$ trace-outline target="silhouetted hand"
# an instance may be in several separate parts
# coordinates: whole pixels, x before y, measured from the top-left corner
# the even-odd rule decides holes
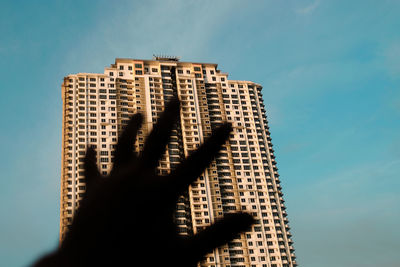
[[[96,164],[96,152],[92,149],[88,149],[85,161],[86,194],[75,215],[70,229],[60,247],[56,252],[45,257],[34,265],[38,267],[57,266],[170,266],[180,267],[193,266],[207,253],[231,240],[234,236],[250,227],[254,220],[250,215],[242,213],[229,215],[194,236],[186,238],[179,235],[173,217],[178,197],[199,177],[214,158],[227,139],[232,129],[230,124],[225,124],[215,131],[211,137],[167,176],[156,176],[156,168],[167,144],[173,127],[179,117],[179,102],[175,99],[170,102],[149,136],[140,155],[133,152],[133,144],[143,117],[139,114],[134,115],[120,137],[115,153],[113,169],[108,177],[101,177]]]

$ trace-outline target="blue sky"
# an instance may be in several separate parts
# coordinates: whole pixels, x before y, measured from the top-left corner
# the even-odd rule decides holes
[[[59,204],[62,102],[60,85],[65,74],[81,72],[101,72],[118,57],[151,58],[154,53],[181,56],[184,61],[214,62],[233,79],[249,80],[261,83],[288,211],[298,263],[310,267],[400,266],[400,230],[400,94],[400,2],[395,0],[363,1],[322,0],[288,1],[92,1],[2,1],[0,12],[0,87],[2,94],[0,101],[1,178],[0,183],[0,266],[26,266],[39,255],[57,245],[59,221]]]

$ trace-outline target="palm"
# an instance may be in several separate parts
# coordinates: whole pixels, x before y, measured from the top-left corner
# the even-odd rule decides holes
[[[148,138],[140,156],[133,152],[132,145],[142,121],[141,114],[135,114],[120,138],[116,149],[113,169],[108,178],[101,177],[97,169],[94,149],[89,149],[85,160],[87,192],[76,214],[73,222],[58,252],[40,262],[37,266],[51,266],[52,264],[68,266],[117,266],[130,265],[161,266],[165,265],[182,266],[193,266],[208,252],[232,239],[234,235],[248,228],[254,220],[248,214],[237,214],[229,216],[190,238],[184,238],[177,233],[173,218],[177,199],[204,170],[208,166],[228,137],[232,127],[226,124],[221,127],[196,151],[183,162],[169,176],[159,176],[155,174],[157,165],[167,143],[174,124],[179,116],[179,102],[175,99],[168,106]]]

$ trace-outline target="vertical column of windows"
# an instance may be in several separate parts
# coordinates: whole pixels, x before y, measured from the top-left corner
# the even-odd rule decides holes
[[[268,261],[268,253],[266,248],[267,246],[268,238],[272,236],[268,233],[269,228],[264,224],[268,221],[264,219],[267,214],[268,209],[265,198],[266,190],[264,183],[265,179],[264,175],[260,172],[261,168],[260,164],[261,162],[260,155],[256,141],[254,121],[256,118],[253,119],[250,112],[250,99],[247,84],[245,83],[238,83],[235,90],[238,95],[240,106],[241,124],[242,122],[245,140],[239,141],[241,154],[243,163],[247,164],[243,166],[244,172],[245,186],[248,192],[248,198],[242,198],[241,201],[247,202],[253,216],[257,218],[256,224],[253,225],[251,232],[246,233],[248,243],[253,246],[249,251],[251,256],[250,257],[252,263],[266,264]]]
[[[220,198],[223,213],[235,212],[241,209],[239,198],[239,190],[234,165],[234,158],[232,146],[229,142],[223,147],[219,156],[216,161],[217,179],[219,184],[220,194]],[[227,120],[230,115],[229,104],[228,108],[224,105],[227,101],[225,91],[226,91],[225,86],[218,82],[219,83],[207,83],[206,87],[211,126],[214,129]],[[239,235],[222,250],[221,254],[225,263],[238,264],[245,264],[249,262],[248,253],[243,235]],[[237,125],[234,125],[235,131],[237,131]]]
[[[184,158],[184,150],[185,140],[184,127],[180,121],[176,126],[176,128],[172,130],[169,144],[167,145],[167,149],[165,154],[159,164],[164,164],[165,168],[169,163],[169,169],[164,168],[160,169],[165,172],[175,169]],[[162,63],[161,69],[162,95],[155,98],[156,102],[163,102],[160,106],[156,105],[156,111],[152,111],[158,116],[162,113],[164,105],[174,96],[180,96],[180,91],[178,88],[179,84],[176,72],[176,66],[170,65],[163,65]],[[175,221],[177,225],[178,231],[181,235],[191,235],[193,230],[192,227],[192,220],[188,192],[186,192],[178,199],[175,214]],[[182,109],[184,108],[183,102],[181,105]]]
[[[161,65],[160,70],[161,68],[160,76],[153,79],[153,92],[151,92],[152,102],[152,123],[155,124],[162,113],[166,104],[168,100],[173,94],[170,67],[168,66]],[[168,174],[176,162],[176,158],[180,155],[173,155],[169,154],[176,152],[174,149],[179,147],[179,139],[175,129],[171,135],[171,142],[159,162],[159,174]],[[176,217],[179,218],[176,222],[186,222],[185,211],[186,209],[183,204],[179,206],[178,204]],[[182,227],[186,224],[178,224],[180,225],[179,229],[180,233],[186,233],[186,228]]]
[[[127,125],[132,115],[139,112],[143,112],[141,104],[142,99],[145,99],[144,94],[140,89],[144,87],[143,80],[139,82],[139,77],[134,77],[133,62],[128,62],[123,65],[119,63],[117,65],[117,69],[123,74],[117,80],[116,86],[114,88],[113,84],[110,84],[109,93],[115,93],[116,104],[115,108],[117,112],[117,127],[118,131],[117,135],[119,135]],[[136,149],[137,152],[144,147],[144,137],[147,132],[147,125],[144,123],[138,133],[135,141],[132,145],[132,149]],[[111,144],[110,145],[110,150],[116,146],[116,142]],[[111,94],[109,98],[115,98]]]
[[[226,87],[226,81],[224,77],[220,77],[222,88],[222,95],[227,115],[227,119],[234,125],[235,131],[235,135],[232,136],[229,143],[232,151],[232,163],[234,168],[233,173],[236,179],[238,190],[238,204],[240,209],[252,213],[253,216],[257,217],[257,209],[254,203],[247,204],[248,200],[247,196],[254,196],[254,186],[251,174],[251,168],[249,154],[249,149],[246,140],[247,136],[246,134],[247,130],[244,123],[243,110],[246,110],[246,107],[241,107],[246,103],[241,103],[239,99],[244,97],[243,93],[239,94],[237,88]],[[249,248],[252,246],[252,242],[249,242],[249,233],[246,233],[240,243],[235,242],[233,245],[237,248],[232,250],[233,255],[239,252],[245,256],[245,260],[252,263],[257,262],[252,254],[253,250]],[[240,244],[241,249],[238,248]]]
[[[198,210],[199,215],[195,224],[196,231],[200,231],[206,227],[217,218],[223,216],[222,204],[217,174],[216,163],[214,161],[199,178],[191,189],[191,202],[193,207]],[[200,78],[194,80],[192,76],[191,79],[182,79],[182,83],[186,83],[186,89],[190,95],[193,95],[193,101],[195,106],[187,109],[187,115],[184,119],[193,126],[197,126],[192,130],[198,132],[199,135],[191,138],[191,143],[188,143],[187,149],[188,151],[195,150],[205,139],[211,135],[211,127],[210,116],[204,80]],[[226,246],[224,246],[205,256],[200,265],[203,266],[214,266],[217,264],[225,263],[227,262],[223,259],[228,256],[223,254],[224,249],[227,252]],[[193,94],[191,91],[193,86]]]
[[[72,198],[72,176],[73,172],[72,168],[73,158],[74,134],[73,130],[74,120],[74,103],[75,79],[70,76],[65,78],[62,86],[63,96],[63,143],[62,168],[61,193],[62,195],[61,200],[60,223],[61,224],[60,231],[60,238],[64,237],[69,222],[72,221],[72,215],[73,211],[71,202]]]
[[[241,193],[241,201],[244,209],[249,210],[257,220],[251,232],[246,233],[247,242],[249,246],[250,259],[252,263],[266,264],[268,262],[266,244],[270,234],[265,232],[269,229],[264,224],[269,221],[264,219],[267,214],[266,198],[264,198],[265,188],[262,183],[264,181],[264,177],[260,170],[260,154],[258,150],[255,135],[255,129],[253,119],[250,112],[250,103],[249,95],[246,84],[243,83],[231,84],[232,102],[234,111],[235,119],[240,126],[242,126],[242,130],[239,134],[239,140],[236,141],[235,145],[239,145],[235,149],[241,158],[241,162],[237,161],[240,170],[240,163],[243,170],[241,178],[238,179],[240,184],[239,188],[244,190],[239,193]]]
[[[265,109],[262,98],[261,91],[261,87],[257,86],[253,89],[252,87],[252,93],[254,96],[254,104],[257,104],[258,114],[262,119],[260,119],[261,128],[265,130],[258,132],[258,138],[260,142],[265,148],[265,162],[270,162],[270,164],[265,166],[268,191],[270,199],[273,218],[273,225],[275,228],[275,234],[277,238],[276,242],[277,246],[274,250],[275,255],[271,257],[271,261],[281,260],[284,266],[296,266],[294,251],[290,237],[288,222],[282,196],[281,187],[279,181],[275,158],[273,152],[269,129],[265,113]]]
[[[282,245],[278,239],[279,235],[276,231],[281,228],[279,222],[279,215],[276,210],[276,199],[275,197],[276,189],[273,184],[271,184],[270,176],[270,172],[272,167],[269,163],[268,158],[263,160],[264,166],[264,172],[266,179],[267,184],[268,196],[270,203],[270,212],[271,216],[269,220],[269,226],[268,226],[271,231],[267,235],[267,241],[270,263],[275,264],[280,258],[279,247]],[[265,145],[265,140],[262,135],[264,131],[265,121],[265,110],[261,109],[260,100],[258,97],[254,97],[254,90],[252,87],[250,90],[252,96],[252,109],[258,111],[254,113],[254,116],[257,120],[258,126],[262,126],[257,128],[257,140],[259,144],[260,150],[263,151],[263,158],[266,156],[268,157],[268,149]]]
[[[79,82],[77,114],[78,116],[76,128],[77,136],[76,143],[77,141],[77,149],[75,155],[76,162],[78,165],[78,169],[76,170],[74,183],[76,194],[75,198],[76,200],[75,204],[77,209],[79,206],[79,201],[83,198],[85,190],[84,177],[84,159],[88,144],[90,144],[97,147],[97,133],[93,135],[90,126],[92,121],[97,119],[96,108],[98,95],[97,94],[97,78],[94,76],[85,76],[87,75],[78,77]]]

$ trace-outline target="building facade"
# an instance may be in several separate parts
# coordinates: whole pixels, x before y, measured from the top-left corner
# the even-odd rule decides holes
[[[62,84],[63,113],[60,229],[60,240],[66,233],[85,190],[83,162],[88,145],[96,147],[99,170],[106,175],[112,167],[113,153],[118,140],[118,136],[133,114],[139,112],[144,115],[144,122],[137,136],[136,149],[142,149],[145,139],[171,96],[177,95],[181,102],[181,117],[177,127],[173,132],[165,153],[159,163],[158,170],[160,174],[167,174],[178,165],[181,160],[198,147],[211,134],[214,129],[226,121],[231,122],[234,130],[219,155],[199,178],[178,201],[175,219],[180,235],[193,235],[227,213],[242,211],[251,213],[257,220],[250,231],[239,235],[232,241],[208,254],[199,265],[208,267],[231,266],[284,267],[297,266],[293,247],[272,144],[261,92],[261,85],[248,81],[228,80],[228,74],[217,69],[217,64],[204,63],[182,62],[177,58],[156,57],[152,60],[116,59],[115,63],[105,69],[104,74],[80,73],[66,76]]]

